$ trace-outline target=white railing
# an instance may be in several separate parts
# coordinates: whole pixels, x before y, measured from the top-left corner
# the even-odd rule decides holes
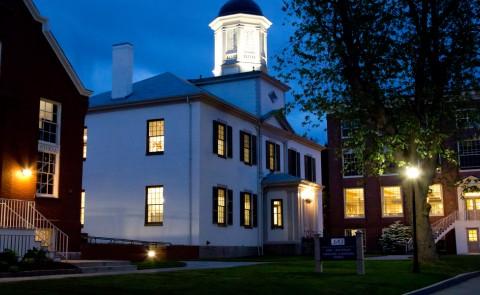
[[[458,220],[458,211],[454,211],[454,212],[432,224],[432,232],[434,237],[435,243],[436,243],[442,239],[453,227],[456,220]]]
[[[10,199],[0,199],[0,228],[9,229],[29,229],[35,231],[35,240],[40,243],[40,245],[49,251],[58,255],[65,259],[68,259],[68,247],[69,239],[67,235],[51,222],[35,208],[35,201],[29,201]]]

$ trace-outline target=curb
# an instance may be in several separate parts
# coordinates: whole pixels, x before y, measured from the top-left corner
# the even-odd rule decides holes
[[[478,277],[480,276],[480,271],[476,271],[474,272],[466,273],[458,275],[454,277],[434,284],[423,288],[406,293],[403,295],[427,295],[459,284],[473,278]]]

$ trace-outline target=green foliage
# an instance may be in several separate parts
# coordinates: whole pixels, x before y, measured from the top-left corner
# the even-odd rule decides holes
[[[465,90],[478,89],[480,69],[480,2],[476,0],[455,1],[447,0],[431,0],[421,1],[403,0],[360,0],[356,1],[340,0],[285,0],[284,8],[295,31],[289,46],[278,60],[278,68],[287,82],[294,81],[302,91],[294,94],[295,101],[287,109],[298,107],[322,119],[326,115],[346,121],[355,122],[356,127],[343,147],[354,151],[358,158],[364,165],[365,174],[381,175],[393,164],[397,166],[420,162],[425,169],[434,170],[439,156],[452,162],[456,159],[454,148],[445,141],[460,134],[455,118],[460,111],[468,113],[471,119],[478,122],[478,107]]]
[[[22,259],[21,263],[24,265],[29,265],[27,264],[34,265],[39,265],[51,263],[52,261],[48,256],[46,251],[42,249],[33,248],[26,253]]]
[[[398,221],[388,227],[383,233],[379,241],[381,245],[384,254],[405,254],[406,250],[406,246],[408,242],[412,237],[411,227],[404,225]]]
[[[15,265],[17,262],[18,261],[16,253],[14,251],[7,249],[4,250],[4,251],[0,253],[0,270],[1,270],[5,267],[7,267],[11,265]]]

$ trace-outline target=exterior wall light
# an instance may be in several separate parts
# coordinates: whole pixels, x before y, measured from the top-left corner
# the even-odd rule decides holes
[[[33,174],[32,170],[29,168],[24,168],[16,172],[17,176],[17,177],[22,178],[30,178]]]
[[[315,198],[315,193],[313,189],[314,188],[309,187],[304,189],[303,189],[301,193],[301,198],[308,204],[312,203]]]
[[[419,178],[418,177],[421,175],[421,170],[417,167],[414,166],[410,166],[405,169],[406,178],[414,180]]]

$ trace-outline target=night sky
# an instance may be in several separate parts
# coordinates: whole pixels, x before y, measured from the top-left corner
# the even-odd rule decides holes
[[[49,19],[50,27],[85,86],[98,94],[111,89],[111,44],[129,42],[134,45],[135,55],[134,81],[138,81],[167,71],[185,79],[212,76],[214,52],[213,33],[208,25],[217,15],[220,8],[228,0],[67,0],[34,0],[42,15]],[[265,16],[274,23],[269,32],[269,64],[270,74],[275,76],[272,66],[275,61],[275,55],[288,45],[288,39],[292,32],[291,28],[285,26],[286,16],[282,9],[282,0],[255,0],[261,7]],[[304,114],[296,111],[288,115],[289,120],[298,133],[302,135],[307,132],[309,136],[325,144],[325,135],[324,128],[311,130],[302,126]]]

